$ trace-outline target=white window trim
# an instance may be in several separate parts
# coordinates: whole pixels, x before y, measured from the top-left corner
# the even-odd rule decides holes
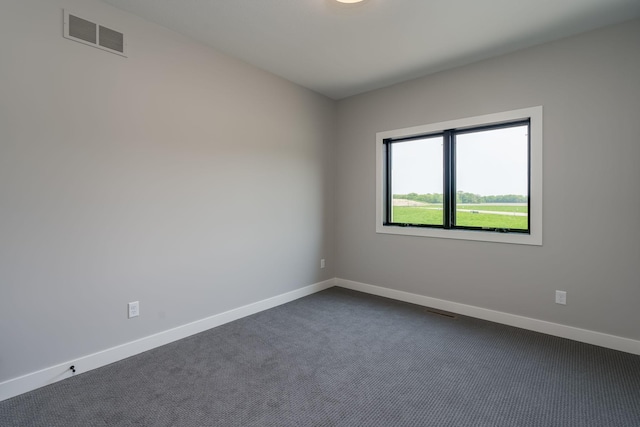
[[[542,201],[543,179],[542,174],[543,146],[542,106],[527,108],[419,126],[376,133],[376,233],[441,238],[542,246]],[[469,230],[448,230],[436,228],[406,227],[384,225],[384,140],[391,138],[403,138],[438,132],[449,129],[458,129],[490,124],[496,124],[519,120],[520,119],[530,119],[531,144],[530,149],[530,203],[529,210],[530,234],[492,232]]]

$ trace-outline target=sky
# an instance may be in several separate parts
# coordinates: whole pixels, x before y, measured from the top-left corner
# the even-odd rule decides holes
[[[457,190],[484,196],[510,194],[527,195],[528,189],[527,177],[528,173],[528,147],[527,126],[519,126],[458,135],[456,139]],[[394,143],[392,150],[392,194],[402,194],[415,193],[422,194],[443,192],[442,137],[432,137],[418,140]]]

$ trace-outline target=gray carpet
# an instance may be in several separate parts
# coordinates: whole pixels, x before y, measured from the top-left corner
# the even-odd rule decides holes
[[[338,288],[334,288],[208,331],[0,403],[0,426],[219,426],[519,426],[640,426],[640,357],[467,317],[451,319],[430,313],[425,308]]]

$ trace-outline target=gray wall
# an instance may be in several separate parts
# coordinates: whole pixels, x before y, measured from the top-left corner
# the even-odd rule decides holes
[[[179,35],[94,0],[2,0],[0,18],[0,382],[27,373],[334,277],[333,176],[335,102],[216,52]],[[62,8],[127,33],[129,58],[124,58],[62,38]],[[131,320],[126,319],[126,302],[140,300],[141,317]],[[318,268],[321,256],[328,260],[325,270]]]
[[[511,54],[343,100],[338,105],[338,189],[336,203],[338,277],[629,338],[640,339],[640,225],[640,165],[640,21],[635,21]],[[377,132],[539,105],[544,107],[544,158],[543,247],[375,234],[375,136]],[[554,304],[555,289],[568,291],[568,304],[564,306]]]

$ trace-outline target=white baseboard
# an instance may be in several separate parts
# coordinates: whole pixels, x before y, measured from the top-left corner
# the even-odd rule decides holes
[[[67,378],[73,375],[69,368],[73,364],[77,373],[83,373],[129,357],[224,324],[292,301],[312,294],[334,286],[334,278],[321,282],[234,309],[130,342],[92,354],[84,356],[53,366],[15,378],[0,383],[0,401],[22,394]]]
[[[451,312],[520,328],[590,344],[634,354],[640,355],[640,341],[602,333],[554,323],[464,304],[433,298],[406,292],[343,279],[335,278],[336,286],[397,300]]]

